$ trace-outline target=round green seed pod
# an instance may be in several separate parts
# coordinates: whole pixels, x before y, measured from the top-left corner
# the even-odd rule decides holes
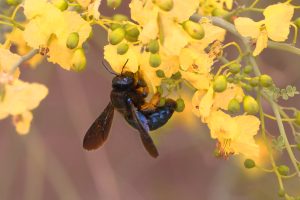
[[[273,81],[271,77],[269,75],[263,74],[265,75],[261,75],[259,78],[259,82],[262,87],[271,87],[269,86],[273,85]]]
[[[125,43],[122,43],[118,45],[117,49],[117,53],[120,55],[125,55],[123,54],[127,53],[128,49],[129,49],[129,45]]]
[[[248,169],[254,168],[256,165],[257,164],[253,161],[255,160],[250,159],[246,159],[244,162],[244,167]]]
[[[150,67],[151,66],[155,68],[158,67],[161,63],[161,58],[159,54],[151,54],[149,60]]]
[[[117,23],[113,23],[111,24],[110,25],[110,29],[113,30],[114,30],[118,28],[122,28],[122,25]]]
[[[109,41],[112,45],[116,45],[118,44],[124,39],[125,35],[125,30],[122,28],[116,28],[116,29],[110,32],[109,35]]]
[[[232,76],[228,76],[227,79],[228,84],[229,83],[233,83],[234,81],[234,77]]]
[[[77,49],[76,49],[73,55],[72,60],[72,64],[71,69],[76,72],[80,72],[84,70],[86,68],[86,64],[87,62],[84,50],[81,48]]]
[[[121,22],[129,20],[127,19],[129,18],[125,15],[121,14],[116,14],[112,16],[112,20],[115,21]]]
[[[222,75],[215,77],[214,83],[213,84],[213,88],[215,92],[222,92],[226,90],[227,88],[227,81],[226,76]]]
[[[297,148],[300,152],[300,144],[297,144]]]
[[[215,16],[223,16],[227,14],[228,12],[225,10],[220,8],[216,8],[212,11],[212,15]]]
[[[159,42],[156,40],[152,40],[148,43],[147,48],[147,50],[152,53],[153,53],[153,54],[158,52],[159,50]]]
[[[157,69],[156,74],[159,78],[164,78],[165,76],[165,74],[163,70],[158,70]]]
[[[298,17],[294,22],[297,27],[300,28],[300,17]]]
[[[235,74],[239,73],[241,69],[241,65],[238,63],[234,63],[229,66],[229,71],[234,74]]]
[[[70,34],[67,39],[66,46],[70,49],[74,49],[78,46],[79,40],[79,34],[76,32],[74,32]]]
[[[240,110],[240,104],[238,100],[234,98],[234,99],[231,100],[228,105],[228,111],[232,113],[238,113]]]
[[[284,165],[280,165],[278,168],[278,171],[281,175],[286,176],[288,175],[290,170],[288,166]]]
[[[250,65],[248,65],[244,67],[244,73],[249,74],[252,72],[253,72],[253,67]]]
[[[174,5],[174,4],[173,0],[155,0],[156,5],[161,9],[168,12],[168,11],[172,10],[172,9]]]
[[[66,0],[52,0],[53,5],[62,11],[66,10],[68,8],[68,4]]]
[[[250,92],[254,89],[253,88],[251,85],[243,83],[242,86],[242,88],[249,92]]]
[[[253,115],[257,114],[259,110],[259,106],[256,100],[251,96],[245,96],[243,102],[244,111],[251,115]]]
[[[107,0],[107,6],[114,9],[118,8],[122,2],[122,0]]]
[[[175,107],[176,112],[182,112],[185,108],[185,103],[183,99],[182,98],[178,98],[176,101],[176,109]]]
[[[140,33],[137,27],[133,25],[129,24],[126,24],[125,27],[125,39],[130,42],[136,42],[138,39]]]
[[[199,40],[203,39],[205,35],[205,32],[203,26],[199,23],[194,22],[190,20],[188,20],[184,22],[183,25],[184,30],[194,39]]]

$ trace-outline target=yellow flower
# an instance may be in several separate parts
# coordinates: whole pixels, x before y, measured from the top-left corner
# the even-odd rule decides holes
[[[36,83],[27,83],[20,80],[16,80],[11,84],[6,84],[5,87],[5,93],[4,98],[0,103],[0,119],[4,119],[10,115],[16,116],[17,115],[23,114],[25,112],[30,111],[36,108],[40,103],[47,95],[48,94],[48,90],[44,85]]]
[[[221,111],[213,111],[211,115],[208,120],[208,126],[211,133],[211,137],[218,140],[217,146],[220,156],[227,158],[229,155],[238,154],[242,154],[250,158],[257,158],[259,155],[259,146],[255,142],[254,137],[257,133],[259,129],[260,123],[257,117],[248,115],[244,115],[235,117],[230,116]]]
[[[70,11],[66,11],[62,12],[57,8],[51,4],[44,0],[25,0],[24,7],[24,11],[25,15],[30,21],[25,27],[24,34],[24,38],[28,45],[33,48],[47,47],[49,50],[48,57],[48,61],[59,64],[63,68],[69,70],[72,65],[72,56],[76,49],[69,49],[66,44],[68,38],[70,34],[76,32],[79,36],[79,41],[77,47],[81,49],[83,42],[85,42],[89,36],[91,31],[91,27],[78,13]]]
[[[211,85],[208,90],[199,90],[195,93],[192,101],[193,103],[194,112],[196,116],[201,117],[202,122],[207,122],[208,117],[210,116],[213,111],[216,111],[220,109],[227,110],[228,110],[228,105],[231,100],[235,98],[240,102],[242,102],[244,95],[244,93],[241,87],[233,84],[230,84],[224,92],[220,93],[214,93],[213,87]]]
[[[139,0],[134,0],[130,3],[131,13],[131,18],[136,21],[142,26],[142,30],[140,35],[139,40],[146,44],[152,39],[157,39],[155,38],[160,37],[162,44],[168,54],[173,55],[179,55],[180,51],[184,46],[188,44],[189,37],[180,24],[182,22],[189,19],[189,18],[196,10],[199,4],[199,0],[188,0],[184,1],[180,0],[173,0],[173,8],[169,11],[165,11],[159,8],[155,3],[151,1]],[[184,10],[184,12],[181,11]]]
[[[282,3],[277,4],[273,5],[267,7],[264,12],[265,19],[261,21],[256,22],[249,18],[241,17],[237,18],[234,22],[237,30],[241,35],[245,37],[249,37],[256,40],[256,47],[253,53],[254,57],[255,56],[259,55],[263,49],[267,47],[268,38],[272,39],[272,40],[280,42],[285,41],[288,37],[290,29],[290,23],[294,13],[294,7],[290,5]]]
[[[23,113],[18,115],[13,116],[13,123],[15,127],[17,132],[22,135],[24,135],[28,133],[30,129],[31,122],[33,118],[33,116],[31,112],[27,111]]]

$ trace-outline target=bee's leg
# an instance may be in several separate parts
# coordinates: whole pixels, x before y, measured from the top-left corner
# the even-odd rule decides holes
[[[152,97],[150,101],[148,102],[146,102],[142,105],[140,110],[144,113],[146,114],[150,114],[156,111],[158,105],[160,100],[161,95],[159,94],[161,93],[155,93]]]

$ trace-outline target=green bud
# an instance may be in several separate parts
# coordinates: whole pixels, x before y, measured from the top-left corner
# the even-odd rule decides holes
[[[74,32],[70,34],[67,39],[66,46],[70,49],[74,49],[78,46],[79,40],[79,34],[76,32]]]
[[[172,9],[174,5],[174,4],[173,0],[155,0],[156,5],[161,9],[165,11],[169,11],[172,10]]]
[[[253,77],[249,82],[252,87],[256,87],[259,83],[259,77]]]
[[[15,6],[21,3],[23,1],[21,0],[6,0],[6,2],[8,5]]]
[[[123,54],[127,53],[128,49],[129,49],[129,45],[125,43],[122,43],[118,45],[117,49],[117,53],[120,55],[125,55]]]
[[[298,17],[294,22],[297,27],[300,28],[300,17]]]
[[[300,112],[298,112],[300,111],[296,112],[295,117],[295,123],[300,126]]]
[[[53,5],[62,11],[66,10],[68,8],[68,4],[66,0],[52,0]]]
[[[272,78],[268,75],[264,75],[266,74],[262,75],[259,77],[259,82],[262,87],[270,87],[273,83],[273,82]]]
[[[297,148],[300,152],[300,144],[297,144]]]
[[[226,90],[227,88],[227,83],[226,76],[222,75],[215,77],[214,83],[213,84],[213,88],[215,92],[222,92]]]
[[[188,20],[184,22],[183,25],[184,30],[194,39],[200,40],[205,37],[205,32],[203,26],[199,23],[194,22],[190,20]]]
[[[286,176],[289,174],[289,170],[290,170],[288,166],[284,165],[280,165],[278,168],[278,171],[281,175]]]
[[[72,65],[71,69],[74,71],[79,72],[83,71],[86,67],[86,64],[87,62],[84,50],[81,48],[77,49],[76,49],[73,55],[72,60]]]
[[[251,159],[246,159],[244,162],[244,167],[248,169],[254,168],[256,165],[255,161],[254,161]]]
[[[257,114],[259,110],[259,106],[256,100],[251,96],[245,96],[243,102],[244,111],[251,115],[253,115]]]
[[[243,83],[242,86],[242,88],[249,92],[252,91],[253,87],[251,85]]]
[[[227,82],[229,83],[233,83],[234,81],[234,80],[233,76],[229,76],[228,78],[227,76]]]
[[[115,21],[121,22],[129,20],[127,19],[129,18],[125,15],[120,14],[116,14],[112,16],[112,20]]]
[[[221,8],[216,8],[212,11],[212,15],[215,16],[223,16],[227,14],[228,12],[225,10]]]
[[[253,71],[253,67],[250,65],[248,65],[244,67],[244,73],[249,74]]]
[[[115,9],[120,6],[120,5],[122,2],[122,0],[107,0],[107,6],[111,8]]]
[[[157,40],[152,40],[148,43],[147,48],[147,50],[152,53],[157,53],[159,50],[159,44]]]
[[[157,69],[156,74],[159,78],[164,78],[165,76],[165,74],[163,70],[158,70]]]
[[[183,99],[182,98],[178,98],[176,101],[176,106],[175,110],[178,112],[182,112],[185,108],[185,104]]]
[[[234,63],[229,66],[229,71],[234,74],[236,74],[240,72],[241,66],[239,63]]]
[[[234,98],[234,99],[231,100],[228,105],[228,111],[232,113],[236,113],[240,111],[240,104],[238,100]]]
[[[173,74],[172,74],[171,78],[175,80],[177,80],[181,79],[182,76],[180,72],[179,71],[177,72]]]
[[[119,44],[124,38],[125,36],[125,30],[122,28],[116,28],[116,29],[110,32],[109,35],[109,42],[113,45]]]
[[[161,107],[165,105],[166,101],[166,99],[162,97],[161,99],[160,97],[160,102],[159,100],[158,106]]]
[[[155,68],[159,66],[161,63],[161,58],[159,54],[151,54],[150,57],[149,62],[151,66]]]
[[[281,197],[285,197],[285,193],[284,189],[281,188],[278,192],[278,196]]]

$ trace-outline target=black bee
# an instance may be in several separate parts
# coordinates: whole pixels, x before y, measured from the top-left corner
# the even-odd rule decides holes
[[[142,142],[145,148],[151,156],[156,157],[159,155],[157,150],[149,134],[149,131],[157,129],[164,125],[172,116],[176,107],[176,102],[171,99],[166,99],[166,103],[162,106],[158,106],[160,99],[159,93],[154,94],[151,100],[147,103],[145,99],[148,95],[149,90],[145,81],[137,74],[126,72],[115,76],[112,81],[112,89],[110,96],[111,101],[104,110],[87,131],[83,141],[83,147],[88,150],[98,149],[107,139],[111,126],[114,114],[114,108],[121,113],[125,119],[131,126],[139,131]]]

